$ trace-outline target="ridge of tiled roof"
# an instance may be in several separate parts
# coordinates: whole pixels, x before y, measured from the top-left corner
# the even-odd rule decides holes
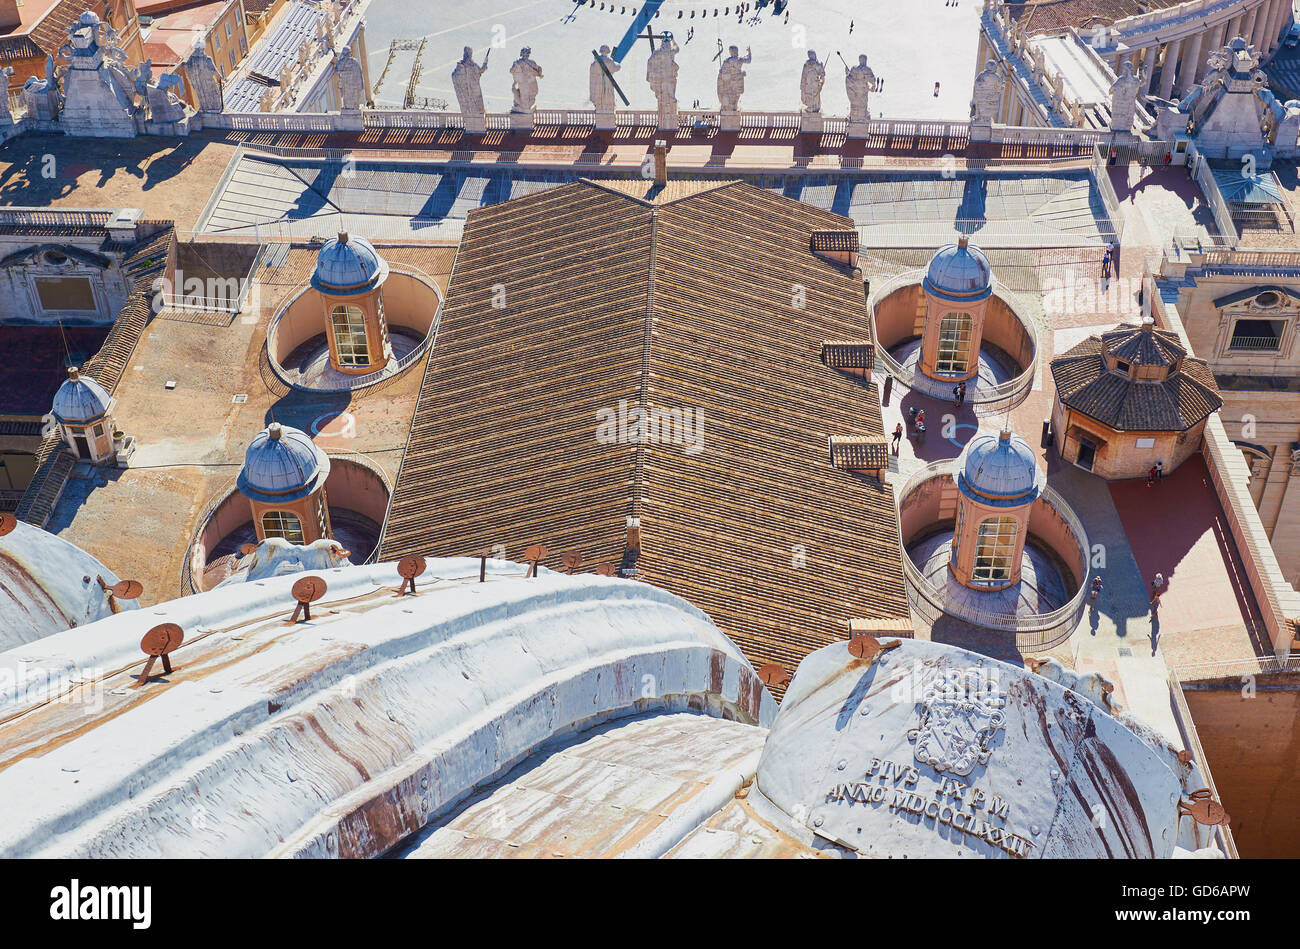
[[[670,180],[663,186],[656,185],[653,179],[591,179],[583,177],[578,179],[582,183],[616,193],[648,206],[661,207],[711,191],[732,186],[739,183],[737,179],[727,180]]]
[[[1101,334],[1102,343],[1110,354],[1131,364],[1167,366],[1174,365],[1187,354],[1176,333],[1165,330],[1153,329],[1145,332],[1139,325],[1123,324],[1114,330]]]
[[[1102,356],[1102,338],[1093,335],[1052,360],[1050,366],[1059,397],[1066,406],[1118,431],[1186,431],[1219,409],[1223,403],[1216,383],[1206,361],[1192,356],[1184,357],[1179,371],[1160,381],[1136,381],[1106,369]]]

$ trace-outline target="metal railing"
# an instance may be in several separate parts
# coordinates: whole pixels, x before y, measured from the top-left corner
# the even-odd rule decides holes
[[[993,291],[1009,308],[1029,337],[1032,353],[1029,365],[1013,378],[993,386],[978,385],[969,389],[966,401],[978,415],[1002,412],[1014,407],[1024,400],[1031,388],[1037,367],[1039,349],[1037,332],[1032,322],[1023,317],[1015,294],[995,279]],[[876,320],[876,304],[902,287],[921,284],[924,270],[913,270],[895,275],[873,288],[867,305],[878,363],[900,384],[940,399],[950,399],[953,382],[932,379],[917,370],[909,370],[889,353],[889,348],[905,340],[887,341],[880,336]]]
[[[1214,218],[1216,226],[1224,240],[1230,246],[1235,246],[1239,241],[1239,236],[1231,214],[1224,200],[1207,161],[1192,143],[1189,147],[1189,157],[1192,176],[1205,198]]]
[[[1250,337],[1243,336],[1231,338],[1228,348],[1232,350],[1277,351],[1280,347],[1280,339],[1273,337]]]
[[[396,377],[428,353],[436,337],[444,307],[444,299],[435,279],[413,265],[390,265],[390,271],[414,277],[434,292],[438,300],[438,306],[429,328],[418,346],[394,362],[387,363],[383,368],[367,374],[349,377],[346,386],[334,389],[302,385],[273,355],[279,323],[295,301],[310,289],[307,285],[286,302],[270,326],[264,346],[270,368],[280,382],[296,390],[312,392],[329,391],[355,391],[367,388]]]
[[[901,559],[911,608],[933,626],[944,614],[981,627],[1015,634],[1017,649],[1022,651],[1049,649],[1069,639],[1078,626],[1083,610],[1087,588],[1088,540],[1083,525],[1064,499],[1051,488],[1044,486],[1037,501],[1048,505],[1067,525],[1078,544],[1084,574],[1075,593],[1064,606],[1046,613],[1026,615],[979,610],[960,602],[950,602],[913,562],[905,550]],[[935,478],[950,479],[954,459],[944,459],[929,464],[913,474],[895,494],[901,509],[907,497],[924,483]]]

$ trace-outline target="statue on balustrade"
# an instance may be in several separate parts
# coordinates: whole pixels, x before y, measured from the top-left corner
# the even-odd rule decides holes
[[[185,62],[185,70],[199,110],[206,113],[220,113],[223,108],[223,95],[216,65],[212,58],[207,54],[202,36],[197,36],[191,51]]]
[[[657,100],[659,117],[658,129],[676,129],[678,125],[678,107],[675,93],[679,68],[675,60],[679,48],[674,39],[670,37],[659,44],[651,53],[647,62],[647,80]]]
[[[973,124],[986,125],[991,126],[998,116],[1000,110],[1004,85],[1000,70],[996,60],[990,59],[976,77],[974,83],[973,95],[970,108],[970,117]]]
[[[1120,74],[1109,90],[1112,99],[1111,106],[1111,130],[1117,132],[1131,132],[1136,114],[1137,98],[1142,81],[1134,74],[1133,65],[1126,59],[1122,64]]]
[[[474,61],[472,47],[464,46],[462,58],[453,70],[452,81],[462,115],[482,117],[485,113],[484,102],[480,84],[482,74],[488,70],[489,49],[481,66]]]
[[[7,66],[0,70],[0,75],[6,94],[0,100],[0,128],[11,126],[14,122],[8,94],[9,82],[15,71],[12,66]]]
[[[543,78],[543,73],[539,65],[531,59],[531,49],[526,47],[521,50],[520,57],[512,64],[510,71],[513,78],[512,86],[513,104],[511,112],[532,114],[538,93],[538,79]]]
[[[809,49],[807,62],[803,65],[800,84],[800,91],[803,110],[808,113],[820,113],[821,99],[821,94],[825,81],[825,67],[818,59],[815,51]]]
[[[56,75],[54,55],[47,55],[46,63],[45,78],[30,77],[24,82],[23,95],[29,116],[38,121],[54,121],[58,116],[60,101],[58,81]]]
[[[729,46],[729,57],[722,62],[717,79],[717,89],[721,110],[727,112],[737,112],[739,100],[745,89],[743,66],[752,62],[752,51],[747,47],[746,57],[739,56],[738,46]]]
[[[335,67],[335,72],[338,79],[341,105],[342,111],[358,111],[367,97],[365,80],[361,64],[352,54],[350,46],[345,46],[340,54]]]
[[[876,78],[873,71],[868,64],[867,56],[863,54],[858,57],[858,65],[850,69],[846,68],[845,86],[850,105],[849,118],[850,124],[862,124],[868,122],[871,117],[869,102],[870,93],[876,89]]]
[[[612,59],[609,45],[602,45],[599,50],[599,62],[594,60],[589,68],[589,97],[597,113],[612,113],[616,108],[614,86],[610,76],[622,67]]]

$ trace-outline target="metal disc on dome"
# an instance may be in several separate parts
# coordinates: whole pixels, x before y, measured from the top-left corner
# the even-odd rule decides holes
[[[160,624],[150,629],[143,637],[140,644],[142,650],[147,654],[154,657],[163,656],[178,648],[184,642],[184,635],[180,626],[171,622]]]
[[[400,560],[398,564],[398,570],[399,576],[409,580],[421,575],[426,570],[426,561],[424,557],[417,555],[408,555]]]
[[[614,565],[609,563],[603,563],[595,568],[595,574],[602,576],[614,576],[616,569]]]
[[[109,589],[115,597],[122,599],[137,599],[143,592],[143,586],[139,581],[127,579],[113,585]]]
[[[540,544],[528,546],[525,552],[525,560],[531,562],[539,561],[545,558],[548,553],[548,548]]]
[[[581,566],[583,559],[582,553],[578,551],[571,551],[564,554],[562,558],[563,565],[571,572]]]
[[[6,535],[15,530],[18,522],[16,516],[8,512],[0,512],[0,536]]]
[[[757,670],[759,678],[767,685],[772,685],[782,683],[786,680],[787,676],[784,668],[777,664],[773,663],[766,663]]]
[[[861,634],[853,637],[849,642],[848,647],[850,654],[859,659],[870,660],[880,653],[882,649],[880,642],[871,635]]]
[[[299,603],[311,603],[320,599],[327,592],[327,585],[325,580],[317,576],[307,576],[296,581],[293,585],[291,593]]]

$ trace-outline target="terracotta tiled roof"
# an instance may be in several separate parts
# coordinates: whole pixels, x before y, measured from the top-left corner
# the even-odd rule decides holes
[[[821,363],[822,340],[860,337],[866,328],[860,280],[808,251],[811,231],[851,227],[847,219],[738,183],[702,189],[653,208],[616,192],[619,188],[580,182],[470,213],[379,555],[463,555],[500,543],[513,560],[532,542],[547,543],[554,569],[565,551],[582,550],[585,569],[621,561],[628,515],[641,518],[640,576],[690,599],[739,644],[755,667],[774,661],[790,672],[809,651],[848,635],[847,620],[856,617],[908,618],[895,507],[890,487],[830,465],[828,437],[883,436],[876,388]],[[612,443],[598,427],[640,406],[693,412],[701,445]]]
[[[44,54],[56,53],[59,47],[68,41],[68,28],[77,22],[83,13],[89,9],[102,15],[102,5],[98,8],[88,0],[62,0],[31,30],[31,38]]]
[[[1120,359],[1138,365],[1174,366],[1187,354],[1176,333],[1161,330],[1143,331],[1139,326],[1125,325],[1100,336],[1105,350]]]
[[[1118,337],[1125,348],[1154,359],[1165,359],[1176,350],[1181,355],[1184,351],[1173,334],[1158,330],[1143,334],[1139,327],[1125,326],[1102,336],[1094,335],[1052,360],[1051,369],[1058,394],[1063,404],[1118,431],[1186,431],[1223,406],[1217,385],[1207,363],[1195,357],[1182,355],[1180,368],[1161,381],[1135,381],[1107,369],[1103,359],[1103,338]],[[1133,343],[1127,338],[1131,332],[1154,338]],[[1141,364],[1170,364],[1147,361]],[[1144,355],[1142,348],[1153,350]]]

